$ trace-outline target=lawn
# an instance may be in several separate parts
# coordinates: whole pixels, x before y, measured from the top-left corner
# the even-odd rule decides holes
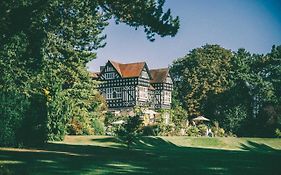
[[[94,174],[190,174],[194,175],[223,174],[251,174],[256,175],[263,174],[268,175],[281,174],[281,139],[243,138],[203,138],[181,137],[144,137],[140,138],[132,150],[127,150],[125,146],[117,139],[113,137],[99,136],[67,136],[64,142],[55,142],[49,143],[42,147],[36,148],[21,149],[9,148],[0,148],[0,174],[13,174],[17,175],[38,174],[83,174],[87,175]]]

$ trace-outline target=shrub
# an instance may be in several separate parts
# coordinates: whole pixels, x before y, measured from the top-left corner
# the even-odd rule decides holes
[[[199,131],[199,133],[201,136],[205,136],[208,128],[205,124],[201,124],[197,126],[197,127]]]
[[[104,135],[105,133],[105,127],[103,123],[98,119],[94,119],[92,124],[95,136],[96,135]]]
[[[82,128],[83,130],[83,128],[81,124],[75,119],[71,119],[71,120],[68,126],[67,131],[68,129],[68,134],[73,135],[81,135],[83,132]]]
[[[163,124],[159,126],[159,135],[164,136],[170,136],[177,135],[177,133],[174,125],[173,124],[165,125],[163,125]]]
[[[136,138],[140,133],[140,129],[142,122],[142,121],[138,115],[132,117],[128,117],[127,121],[126,122],[117,132],[117,136],[126,143],[128,149],[130,149],[132,144],[133,144]]]
[[[225,132],[224,129],[219,127],[219,123],[216,121],[215,120],[214,125],[211,129],[211,130],[213,133],[215,137],[221,137],[225,136]]]
[[[195,126],[189,126],[186,131],[186,135],[189,136],[191,136],[196,137],[200,135],[200,130]]]

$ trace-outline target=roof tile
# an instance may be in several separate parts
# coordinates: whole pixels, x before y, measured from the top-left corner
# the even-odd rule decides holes
[[[160,69],[151,69],[150,72],[152,79],[150,82],[153,83],[161,83],[165,82],[169,72],[169,69],[167,68],[162,68]]]

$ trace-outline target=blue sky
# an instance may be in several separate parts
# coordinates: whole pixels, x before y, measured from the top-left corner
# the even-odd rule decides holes
[[[165,9],[170,8],[174,16],[179,16],[181,25],[178,34],[174,37],[157,37],[153,43],[147,40],[142,28],[137,30],[123,24],[116,25],[113,21],[105,30],[104,33],[107,34],[107,47],[97,50],[97,58],[88,64],[89,71],[98,71],[100,66],[105,64],[109,59],[125,63],[142,61],[146,61],[149,68],[159,68],[166,67],[172,64],[173,60],[182,57],[194,48],[200,47],[205,44],[218,44],[225,48],[235,51],[239,48],[244,48],[253,53],[266,53],[270,51],[272,44],[281,45],[281,0],[166,0]]]

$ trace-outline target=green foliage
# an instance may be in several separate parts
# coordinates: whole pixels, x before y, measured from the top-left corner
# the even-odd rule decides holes
[[[4,91],[0,91],[0,102],[1,100],[0,107],[0,146],[6,146],[19,144],[17,139],[19,132],[19,131],[22,126],[23,120],[24,120],[26,111],[29,105],[29,101],[27,97],[22,94],[16,93],[18,92]]]
[[[196,127],[200,130],[199,131],[200,135],[202,136],[206,136],[206,133],[208,128],[205,124],[201,124]]]
[[[266,104],[268,105],[264,105],[260,112],[255,120],[256,125],[255,132],[258,136],[267,137],[274,137],[275,135],[275,129],[277,128],[281,128],[281,105],[274,105]]]
[[[214,125],[211,129],[211,130],[213,133],[215,137],[224,137],[225,136],[225,132],[224,129],[219,127],[219,123],[216,121],[215,120]]]
[[[178,130],[183,127],[185,127],[188,119],[188,115],[185,109],[182,107],[178,105],[174,106],[173,106],[171,110],[171,118],[172,123],[174,123],[176,128],[178,128]]]
[[[140,133],[140,130],[142,122],[142,121],[138,115],[134,115],[136,116],[131,116],[127,119],[125,124],[117,131],[117,136],[125,142],[129,150],[131,147],[131,146],[134,142],[138,135],[139,137]]]
[[[186,135],[189,136],[195,137],[200,136],[200,130],[195,126],[189,126],[186,131]]]
[[[67,133],[70,135],[82,135],[83,133],[83,126],[81,125],[84,125],[80,123],[80,121],[75,120],[77,119],[71,119],[68,124],[67,129]]]
[[[231,52],[216,45],[207,45],[193,50],[183,58],[176,60],[171,67],[171,73],[175,81],[175,87],[173,103],[182,107],[188,112],[188,116],[197,116],[203,114],[212,120],[216,120],[220,122],[227,133],[232,133],[241,136],[274,136],[274,128],[278,128],[278,116],[276,114],[281,103],[280,99],[281,93],[280,89],[281,83],[281,46],[273,46],[271,52],[265,55],[251,54],[244,49],[240,49],[236,52]]]
[[[55,93],[54,94],[51,101],[49,102],[47,102],[48,112],[48,121],[47,125],[48,131],[48,140],[63,140],[64,136],[66,132],[66,125],[70,116],[71,104],[70,106],[69,102],[67,98],[65,98],[64,92],[60,91],[59,91]]]
[[[166,125],[167,124],[161,124],[163,125],[159,125],[159,135],[164,136],[174,136],[178,134],[178,133],[176,129],[174,124],[170,124]]]
[[[108,126],[112,124],[112,122],[117,121],[115,120],[119,120],[119,117],[114,115],[113,113],[109,112],[108,111],[105,115],[104,123],[106,127],[107,126]]]
[[[237,106],[231,109],[227,109],[229,110],[224,111],[224,116],[222,124],[223,128],[227,129],[228,131],[232,133],[239,134],[243,133],[243,130],[245,126],[247,123],[246,118],[247,120],[247,114],[246,110],[244,106]]]
[[[121,0],[102,0],[98,1],[101,5],[102,9],[107,13],[114,16],[117,24],[121,22],[133,27],[137,29],[141,26],[145,27],[144,28],[144,32],[146,33],[149,40],[154,41],[155,34],[159,34],[161,37],[168,36],[175,36],[179,28],[179,17],[173,18],[171,15],[171,11],[169,8],[165,13],[163,10],[163,6],[166,0],[144,0],[140,1],[136,0],[127,1]]]
[[[85,0],[83,2],[75,0],[66,1],[52,0],[48,1],[36,0],[20,0],[16,1],[2,0],[0,6],[0,92],[15,92],[16,96],[10,96],[15,99],[0,101],[1,108],[8,103],[9,108],[4,110],[5,114],[5,121],[0,124],[6,127],[5,132],[1,137],[7,139],[7,144],[14,142],[15,133],[14,129],[19,126],[11,126],[10,122],[16,125],[22,121],[27,121],[31,124],[25,123],[21,138],[29,138],[28,142],[34,140],[46,141],[46,139],[53,140],[61,140],[67,132],[74,134],[90,134],[94,124],[93,119],[97,118],[102,122],[104,118],[103,112],[106,108],[105,102],[95,88],[97,83],[91,80],[90,76],[86,69],[86,63],[95,58],[97,49],[105,46],[105,35],[101,33],[108,24],[107,20],[113,17],[118,23],[122,22],[137,28],[143,26],[149,39],[153,41],[155,33],[161,36],[175,36],[179,27],[179,19],[171,16],[170,10],[163,11],[164,1],[149,0],[139,1]],[[29,111],[30,115],[25,115],[23,111]],[[30,103],[28,107],[20,104]],[[14,106],[16,102],[21,106]]]
[[[95,135],[104,135],[105,133],[105,127],[103,122],[102,122],[98,119],[93,119],[93,125],[92,123],[94,132]]]
[[[189,116],[200,115],[202,112],[202,108],[209,96],[219,94],[229,89],[230,86],[229,75],[231,68],[230,62],[233,56],[231,52],[217,45],[206,45],[200,48],[194,49],[188,54],[184,57],[177,60],[173,62],[171,69],[171,73],[175,80],[176,90],[180,101],[187,110]]]

